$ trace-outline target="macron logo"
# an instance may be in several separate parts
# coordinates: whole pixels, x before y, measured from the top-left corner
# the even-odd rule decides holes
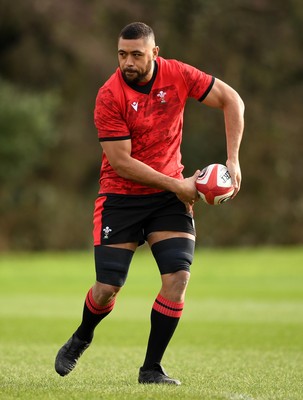
[[[133,102],[131,105],[133,109],[137,112],[138,108],[138,102]]]

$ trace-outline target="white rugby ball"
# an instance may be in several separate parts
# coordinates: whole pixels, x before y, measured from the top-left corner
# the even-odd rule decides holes
[[[228,170],[226,166],[221,164],[211,164],[204,168],[196,180],[196,187],[199,195],[205,203],[212,205],[217,205],[225,202],[230,199],[234,191],[234,188],[232,184],[231,177]]]

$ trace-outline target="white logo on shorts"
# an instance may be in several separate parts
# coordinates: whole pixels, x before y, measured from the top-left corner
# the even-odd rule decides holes
[[[113,229],[111,229],[107,226],[103,229],[104,235],[104,239],[108,239],[109,237],[109,235],[112,230]]]

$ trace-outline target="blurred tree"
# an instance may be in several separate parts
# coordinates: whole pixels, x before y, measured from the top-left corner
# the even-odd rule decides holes
[[[50,170],[51,161],[50,150],[57,144],[58,136],[53,124],[58,104],[58,99],[55,93],[35,93],[21,90],[5,81],[0,81],[1,88],[0,95],[0,158],[1,162],[0,177],[0,248],[14,246],[15,240],[19,235],[22,243],[26,237],[24,230],[19,231],[20,215],[23,219],[28,212],[28,220],[37,219],[37,211],[34,207],[37,203],[37,196],[42,190],[43,177],[45,180]],[[41,180],[40,190],[35,190],[36,180]]]
[[[0,81],[1,88],[0,95],[0,156],[1,160],[0,181],[1,187],[6,186],[8,187],[18,185],[29,177],[33,170],[42,168],[48,165],[50,161],[46,156],[45,151],[56,144],[58,137],[53,125],[53,116],[58,106],[56,95],[51,93],[31,93],[23,91],[5,81]]]

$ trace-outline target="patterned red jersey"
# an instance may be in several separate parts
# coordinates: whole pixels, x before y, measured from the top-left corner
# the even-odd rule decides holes
[[[207,96],[214,82],[213,77],[191,66],[175,60],[168,60],[158,57],[156,61],[152,79],[145,85],[125,83],[119,68],[100,89],[97,96],[94,116],[100,142],[107,141],[125,140],[130,139],[132,143],[132,157],[141,161],[158,171],[168,176],[178,179],[183,179],[180,147],[182,138],[183,114],[187,98],[191,97],[201,101]],[[149,194],[161,191],[118,176],[109,163],[103,152],[100,176],[100,194],[112,193],[121,194]]]

